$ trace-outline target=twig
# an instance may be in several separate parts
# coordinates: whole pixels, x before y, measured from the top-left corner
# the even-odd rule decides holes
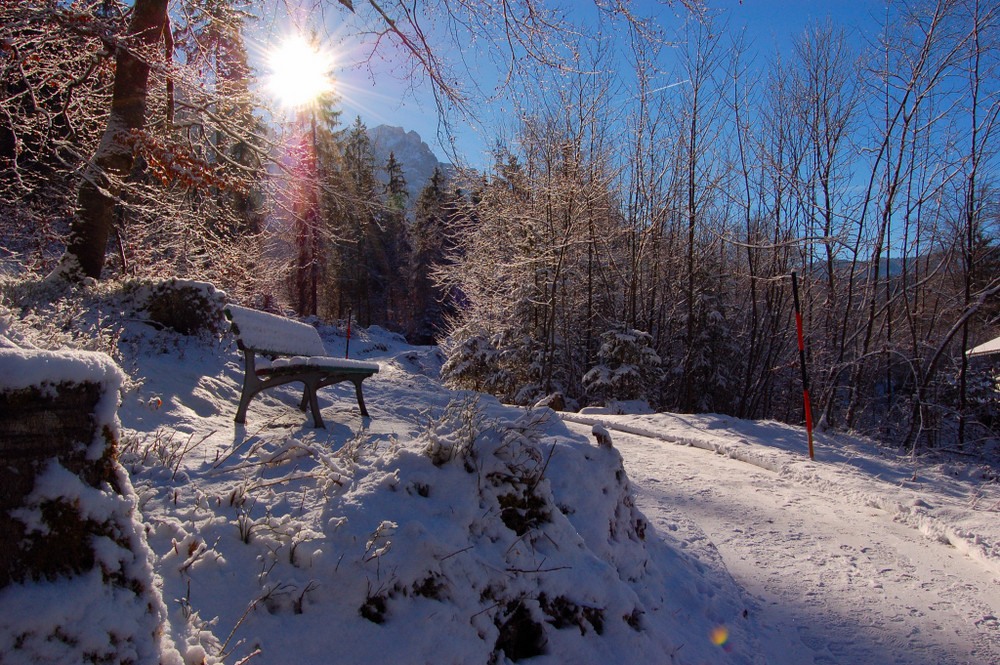
[[[179,469],[180,464],[186,454],[191,450],[201,444],[216,432],[216,430],[212,430],[196,442],[192,442],[194,438],[194,432],[189,437],[188,444],[186,445],[178,456],[172,474],[171,479],[173,481]]]
[[[473,619],[479,615],[489,611],[496,608],[500,606],[501,602],[498,602],[474,614],[470,618],[470,620]]]
[[[535,489],[544,476],[545,472],[550,461],[554,453],[557,441],[553,441],[549,453],[541,470],[538,476],[528,492],[529,494],[533,494]]]
[[[234,665],[243,665],[253,658],[261,654],[262,650],[258,647],[257,649],[245,657],[236,662]]]
[[[262,432],[265,428],[276,420],[277,416],[267,421],[253,433],[245,438],[238,444],[234,445],[232,449],[221,459],[212,466],[217,469],[217,468],[244,445]]]
[[[467,551],[474,549],[472,545],[465,547],[449,554],[438,560],[443,561],[454,556]]]
[[[251,602],[246,609],[229,634],[226,640],[221,646],[219,650],[219,656],[224,657],[230,654],[225,653],[226,648],[237,630],[248,615],[266,596],[261,596]],[[269,593],[265,595],[271,595]]]
[[[552,572],[572,568],[569,566],[559,566],[554,568],[544,569],[539,568],[533,570],[514,568],[506,568],[507,572],[526,574],[535,574]]]

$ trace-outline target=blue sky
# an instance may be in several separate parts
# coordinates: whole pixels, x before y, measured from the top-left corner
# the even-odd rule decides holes
[[[770,58],[777,48],[788,52],[792,40],[812,21],[829,17],[834,23],[848,28],[851,34],[873,36],[878,29],[878,16],[886,10],[882,1],[842,0],[835,2],[814,2],[791,0],[706,0],[709,10],[728,21],[731,32],[745,26],[749,44],[758,52],[758,62]],[[374,74],[356,64],[357,54],[341,52],[342,63],[336,74],[342,101],[344,123],[349,125],[358,114],[367,125],[390,124],[417,131],[441,159],[446,160],[445,151],[438,140],[439,120],[433,98],[424,90],[414,90],[401,79],[405,73],[393,68],[392,62],[374,62]],[[458,151],[473,165],[484,166],[488,161],[486,154],[496,135],[486,111],[482,109],[480,126],[476,127],[460,118],[454,118]],[[640,9],[664,12],[663,25],[668,29],[682,26],[684,10],[678,2],[664,11],[662,4],[651,1],[640,5]],[[325,20],[328,26],[341,19],[342,15],[336,8],[323,17],[304,15],[299,17],[300,26]],[[326,39],[327,43],[339,42],[335,28]],[[485,62],[478,71],[488,78],[491,69]],[[593,12],[592,5],[579,4],[580,13]],[[275,30],[276,16],[272,14],[269,31]],[[445,54],[455,59],[457,54]]]

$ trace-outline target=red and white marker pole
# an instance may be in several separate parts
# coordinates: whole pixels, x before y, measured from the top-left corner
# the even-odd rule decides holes
[[[806,367],[803,330],[798,287],[797,273],[793,270],[791,274],[792,282],[795,314],[803,391],[804,407],[810,460],[814,458],[811,405],[810,401],[808,375]]]
[[[345,359],[348,359],[350,341],[351,329],[352,309],[353,308],[349,307],[348,315],[347,336],[345,351]]]

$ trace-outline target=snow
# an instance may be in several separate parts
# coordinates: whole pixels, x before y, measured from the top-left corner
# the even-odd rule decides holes
[[[326,352],[323,343],[313,326],[269,313],[233,305],[227,305],[225,311],[235,327],[244,346],[258,351],[289,355],[325,356]]]
[[[1000,509],[1000,489],[995,471],[990,467],[958,464],[931,465],[851,437],[820,435],[816,447],[816,460],[809,460],[804,453],[806,445],[801,428],[774,422],[752,422],[716,415],[683,415],[661,414],[596,418],[568,413],[567,419],[590,425],[597,424],[661,441],[676,443],[708,450],[775,473],[780,477],[818,488],[847,502],[872,507],[889,513],[895,521],[907,524],[930,539],[946,544],[980,561],[982,565],[1000,575],[1000,531],[995,523]]]
[[[105,426],[112,433],[117,432],[117,420],[116,413],[125,376],[111,358],[104,353],[78,350],[46,351],[32,348],[24,349],[18,347],[4,337],[0,337],[8,345],[0,344],[0,391],[11,391],[36,386],[48,394],[56,395],[60,386],[93,383],[99,386],[100,396],[94,410],[95,434],[88,451],[88,459],[98,459],[103,452]]]
[[[136,619],[135,595],[126,590],[105,584],[100,569],[79,576],[28,585],[14,585],[0,592],[0,606],[4,609],[0,623],[0,649],[4,663],[62,663],[85,662],[80,654],[89,654],[96,658],[119,658],[119,662],[156,663],[160,654],[153,650],[157,646],[151,638],[153,627]],[[107,636],[140,636],[146,633],[146,639],[125,639],[112,643]]]
[[[855,436],[817,433],[815,461],[806,456],[802,428],[712,415],[618,414],[624,406],[579,415],[505,406],[488,397],[443,388],[437,378],[444,359],[436,347],[411,347],[381,329],[352,330],[351,352],[381,370],[365,385],[370,421],[357,411],[353,386],[336,385],[318,393],[329,429],[315,430],[308,416],[288,407],[301,398],[295,385],[266,392],[245,426],[232,424],[241,385],[242,359],[230,339],[216,345],[127,321],[119,343],[134,379],[118,412],[122,428],[121,462],[131,493],[114,510],[134,506],[139,568],[146,565],[162,596],[164,662],[342,663],[382,662],[497,663],[630,663],[635,662],[784,664],[815,663],[1000,663],[1000,490],[995,469],[971,458],[906,456]],[[95,643],[117,611],[117,592],[85,577],[14,585],[0,592],[0,653],[12,662],[74,662],[71,644],[35,640],[14,649],[14,637],[67,625],[78,644]],[[303,325],[319,336],[322,356],[342,357],[347,339],[337,327]],[[35,503],[50,494],[83,495],[51,468],[35,489]],[[125,565],[127,554],[105,542],[99,556]],[[273,339],[266,315],[252,320],[249,332]],[[109,509],[86,503],[87,514]]]
[[[815,461],[808,460],[804,430],[776,422],[751,422],[715,415],[592,416],[568,414],[578,432],[598,426],[608,429],[627,461],[626,469],[640,489],[637,504],[660,530],[677,536],[704,560],[717,560],[751,596],[750,614],[756,616],[766,663],[1000,663],[1000,550],[997,545],[1000,491],[995,470],[982,463],[914,458],[849,435],[817,434]]]
[[[123,384],[123,374],[110,357],[103,353],[86,351],[50,351],[34,349],[22,349],[5,340],[6,344],[0,348],[0,390],[16,390],[34,386],[55,386],[61,383],[78,384],[88,382],[99,383],[106,392],[116,392]]]
[[[970,357],[982,355],[992,355],[1000,352],[1000,337],[998,337],[983,343],[969,350],[966,355]]]
[[[264,359],[256,365],[258,371],[265,368],[276,369],[301,366],[317,367],[327,369],[340,369],[350,371],[364,371],[379,372],[379,367],[378,363],[352,359],[338,358],[327,356],[291,356],[268,361]]]

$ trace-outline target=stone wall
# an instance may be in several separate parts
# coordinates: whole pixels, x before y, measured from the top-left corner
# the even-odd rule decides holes
[[[48,577],[59,573],[81,572],[93,566],[93,555],[80,551],[80,541],[84,534],[77,533],[83,526],[79,524],[69,526],[61,547],[58,533],[51,536],[47,545],[54,550],[47,553],[26,547],[24,522],[9,517],[10,511],[23,507],[34,486],[36,477],[53,459],[94,489],[113,479],[112,462],[116,447],[113,432],[97,423],[93,413],[103,393],[99,383],[65,384],[0,390],[0,514],[6,518],[0,520],[0,589],[16,579]],[[96,459],[87,459],[96,436],[101,436],[106,443],[104,452]]]

